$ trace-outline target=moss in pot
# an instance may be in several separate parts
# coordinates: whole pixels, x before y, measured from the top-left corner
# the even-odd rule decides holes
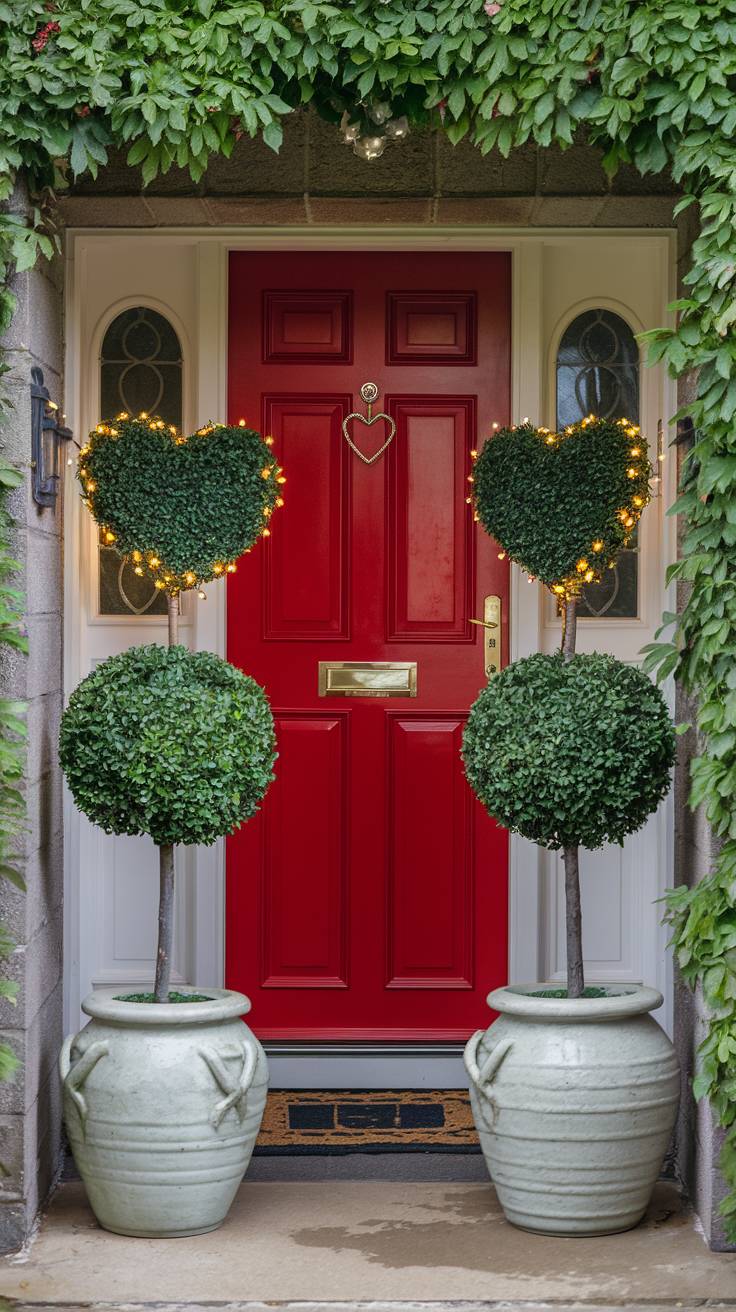
[[[656,990],[633,985],[585,986],[579,852],[623,840],[642,826],[668,791],[674,758],[675,734],[661,693],[639,669],[604,654],[576,654],[577,608],[582,585],[600,577],[599,554],[612,568],[616,549],[625,546],[646,501],[647,449],[635,425],[588,419],[559,435],[525,425],[501,431],[486,444],[475,472],[475,511],[481,521],[525,569],[530,560],[558,600],[563,620],[560,652],[520,659],[492,678],[472,708],[464,735],[463,755],[468,782],[490,814],[510,830],[562,855],[565,880],[567,988],[537,982],[494,990],[488,1001],[500,1018],[471,1037],[464,1054],[474,1112],[486,1160],[507,1218],[524,1229],[560,1235],[602,1234],[631,1228],[643,1215],[669,1141],[677,1107],[679,1074],[673,1047],[649,1013],[664,1000]],[[514,469],[515,455],[530,475],[522,500],[515,480],[504,482],[504,469]],[[598,482],[579,462],[605,451]],[[528,452],[535,442],[544,453],[538,480]],[[532,548],[534,522],[545,525],[545,549]],[[578,530],[572,511],[577,483],[581,489]],[[628,481],[637,488],[630,501],[620,505]]]

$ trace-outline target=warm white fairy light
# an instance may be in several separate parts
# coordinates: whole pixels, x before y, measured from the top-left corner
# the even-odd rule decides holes
[[[165,564],[155,551],[144,553],[136,549],[126,555],[133,563],[134,574],[141,577],[147,574],[153,577],[154,585],[159,592],[165,590],[172,595],[196,587],[200,598],[204,600],[203,582],[195,571],[188,569],[179,573],[165,572]],[[96,480],[91,477],[86,461],[93,451],[96,438],[116,438],[120,431],[109,423],[99,422],[91,435],[91,440],[80,448],[78,460],[78,474],[84,490],[83,503],[95,516],[95,506],[91,496],[99,489]],[[176,427],[160,419],[150,417],[148,412],[140,412],[136,421],[144,424],[152,431],[166,433],[175,445],[185,445],[189,439],[178,431]],[[282,486],[287,482],[282,467],[269,455],[270,462],[260,471],[264,481],[273,478],[276,484]],[[236,561],[215,561],[211,567],[212,576],[217,577],[236,572]],[[102,539],[107,546],[116,543],[118,535],[107,525],[101,524]],[[199,428],[194,436],[205,436],[228,425],[210,422]],[[283,495],[274,497],[274,506],[264,506],[263,517],[270,520],[274,507],[284,507]],[[120,412],[115,418],[115,423],[122,423],[133,418],[126,412]],[[263,440],[269,449],[274,446],[274,437],[268,434]],[[246,429],[247,421],[242,417],[236,426],[240,429]],[[270,536],[270,528],[264,527],[259,535],[266,538]]]
[[[592,562],[582,556],[576,563],[575,572],[570,576],[557,580],[550,585],[552,592],[560,599],[570,598],[578,595],[583,584],[601,581],[603,570],[615,568],[615,560]],[[616,513],[625,532],[622,545],[628,546],[632,532],[650,498],[638,492],[631,496],[630,503],[620,508]],[[567,425],[563,432],[554,432],[543,426],[536,426],[535,433],[550,448],[556,447],[579,429],[585,429],[594,423],[606,422],[591,413],[580,420],[577,425]],[[626,467],[626,477],[634,483],[642,478],[648,468],[646,449],[637,443],[629,448],[628,454],[633,463]],[[625,431],[628,438],[635,440],[640,437],[640,428],[624,417],[616,421]],[[591,541],[590,549],[597,557],[605,552],[606,544],[603,538],[597,537]],[[479,517],[474,490],[465,500],[473,509],[473,521],[478,523]],[[499,424],[494,421],[491,428],[494,434],[499,431]],[[466,479],[472,486],[475,482],[475,477],[470,473]],[[498,560],[506,558],[506,551],[498,551]],[[477,457],[477,451],[471,451],[471,458],[473,462]],[[529,417],[524,417],[521,424],[529,425]],[[515,432],[519,426],[513,424],[508,431]],[[536,581],[530,574],[528,582]]]

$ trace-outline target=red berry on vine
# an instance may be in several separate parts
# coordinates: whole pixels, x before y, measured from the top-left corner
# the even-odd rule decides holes
[[[57,22],[53,21],[38,29],[31,42],[33,50],[37,53],[41,53],[45,48],[52,34],[62,31],[60,26]]]

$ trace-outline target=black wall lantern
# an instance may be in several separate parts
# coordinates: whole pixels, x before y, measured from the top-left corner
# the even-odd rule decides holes
[[[32,489],[34,501],[42,507],[54,506],[58,494],[60,478],[60,446],[72,437],[72,431],[60,423],[58,408],[51,400],[48,390],[45,386],[43,372],[39,366],[33,366],[31,372],[32,468]]]

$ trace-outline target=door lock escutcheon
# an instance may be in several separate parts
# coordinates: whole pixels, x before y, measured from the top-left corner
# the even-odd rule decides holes
[[[500,596],[494,594],[484,597],[484,610],[483,619],[471,618],[470,622],[484,628],[483,652],[484,656],[484,670],[487,677],[499,672],[501,668],[501,636],[502,604]]]

